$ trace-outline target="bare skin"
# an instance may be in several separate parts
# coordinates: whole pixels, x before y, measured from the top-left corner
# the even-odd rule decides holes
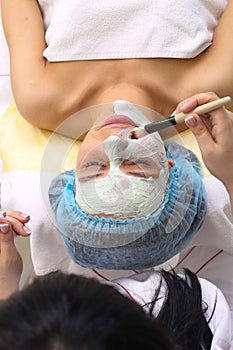
[[[21,257],[15,246],[14,241],[14,233],[20,236],[27,237],[30,235],[30,229],[25,225],[30,219],[30,217],[18,211],[8,210],[4,212],[3,217],[1,214],[0,223],[0,299],[5,299],[12,293],[18,289],[23,267],[23,262]]]
[[[19,110],[25,119],[36,126],[53,130],[64,120],[74,113],[86,107],[103,103],[109,103],[117,99],[124,99],[136,104],[152,108],[166,117],[172,112],[180,101],[198,92],[215,91],[221,97],[225,95],[233,95],[233,45],[231,45],[233,30],[233,0],[230,1],[215,31],[213,45],[197,57],[192,59],[168,59],[164,58],[84,61],[78,61],[50,63],[44,59],[42,53],[46,46],[44,35],[44,28],[40,11],[36,0],[1,0],[1,8],[4,27],[10,53],[12,83],[14,96]]]

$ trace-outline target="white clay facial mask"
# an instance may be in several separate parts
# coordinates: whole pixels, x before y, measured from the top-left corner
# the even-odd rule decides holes
[[[154,133],[137,140],[123,139],[117,136],[110,136],[100,145],[93,152],[93,160],[90,152],[84,160],[79,174],[76,179],[76,191],[75,198],[77,203],[82,210],[89,214],[95,215],[105,214],[123,218],[149,215],[156,211],[163,201],[166,191],[169,174],[168,164],[163,143],[158,133]]]

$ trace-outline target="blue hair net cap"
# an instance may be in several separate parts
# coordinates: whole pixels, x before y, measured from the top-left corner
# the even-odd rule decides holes
[[[170,170],[168,189],[163,204],[151,216],[127,219],[121,219],[107,218],[89,215],[81,210],[76,203],[74,192],[75,170],[70,171],[60,174],[52,181],[49,191],[49,199],[56,218],[58,227],[61,232],[68,253],[75,262],[84,267],[88,268],[129,270],[130,269],[144,269],[162,264],[183,250],[197,232],[204,220],[207,208],[207,201],[205,189],[202,180],[202,173],[199,161],[193,153],[185,148],[175,143],[171,143],[166,146],[167,158],[174,160],[175,164]]]

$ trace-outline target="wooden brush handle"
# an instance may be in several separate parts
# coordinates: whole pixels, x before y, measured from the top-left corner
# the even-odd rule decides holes
[[[187,114],[191,114],[194,113],[199,115],[207,113],[221,107],[226,105],[230,103],[231,102],[231,98],[230,96],[226,96],[226,97],[221,98],[207,103],[199,106],[194,109],[188,113],[182,113],[182,112],[175,115],[175,120],[177,124],[180,123],[182,123],[187,115]]]

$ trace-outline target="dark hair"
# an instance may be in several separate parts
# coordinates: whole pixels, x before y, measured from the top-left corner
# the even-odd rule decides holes
[[[150,306],[150,314],[155,313],[155,308],[156,304],[160,298],[165,297],[161,308],[155,317],[166,330],[170,340],[180,349],[195,350],[206,350],[211,348],[211,346],[213,335],[208,324],[212,316],[215,309],[215,304],[209,320],[206,320],[205,316],[208,306],[202,301],[202,293],[200,283],[196,275],[187,269],[184,269],[184,274],[181,276],[177,275],[174,271],[167,272],[163,270],[160,271],[161,275],[160,285],[156,289],[154,298]],[[162,288],[161,288],[163,279],[166,284],[165,292],[161,295]]]
[[[60,272],[56,272],[36,279],[33,283],[20,292],[16,293],[0,305],[0,350],[6,350],[125,350],[139,348],[145,350],[173,350],[177,349],[188,350],[211,349],[212,334],[204,315],[207,308],[202,301],[201,286],[195,274],[188,270],[184,271],[184,277],[177,275],[174,271],[166,272],[162,270],[159,286],[155,286],[155,295],[153,300],[149,305],[149,312],[144,311],[141,306],[122,295],[111,286],[101,283],[96,280],[76,275],[67,275]],[[162,307],[156,314],[155,307],[160,298],[163,298]],[[164,281],[167,288],[161,288]]]
[[[106,350],[119,350],[140,348],[144,350],[150,349],[159,350],[170,350],[174,347],[169,341],[156,319],[144,311],[142,307],[122,295],[111,286],[102,284],[95,280],[75,275],[66,275],[60,272],[56,272],[36,279],[33,283],[20,292],[14,294],[0,305],[0,350],[7,350]]]

